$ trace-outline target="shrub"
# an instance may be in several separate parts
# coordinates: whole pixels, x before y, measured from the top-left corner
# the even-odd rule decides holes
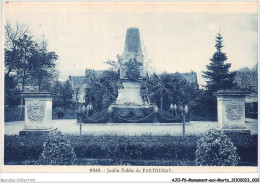
[[[76,155],[74,152],[73,148],[68,140],[65,135],[63,135],[59,132],[57,130],[53,130],[55,131],[51,132],[44,143],[43,147],[43,151],[40,156],[39,159],[39,164],[44,165],[72,165],[75,163]]]
[[[236,150],[236,148],[231,141],[228,136],[226,136],[223,132],[214,130],[209,130],[208,132],[197,141],[196,156],[196,165],[211,166],[233,166],[237,165],[240,158],[238,156]]]
[[[18,161],[31,160],[38,160],[43,148],[44,139],[40,138],[36,136],[21,137],[18,135],[5,135],[4,138],[4,160],[5,164],[12,161],[16,164]]]

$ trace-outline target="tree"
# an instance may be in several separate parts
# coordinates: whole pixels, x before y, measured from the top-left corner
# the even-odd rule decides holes
[[[168,87],[166,86],[170,83],[166,82],[164,82],[161,77],[154,73],[150,78],[149,76],[147,81],[148,91],[148,95],[152,102],[161,104],[160,105],[160,109],[163,109],[163,99],[164,97],[169,95],[170,91]],[[159,98],[159,102],[158,100]]]
[[[78,108],[78,104],[81,97],[81,94],[85,92],[86,83],[85,78],[79,78],[79,79],[75,81],[72,79],[71,78],[72,86],[72,87],[74,91],[75,104],[74,108],[75,112]]]
[[[63,107],[66,114],[67,111],[67,108],[71,107],[72,105],[73,94],[74,92],[71,85],[69,81],[62,82],[58,81],[54,83],[54,85],[52,90],[55,95],[53,103],[53,107]]]
[[[40,91],[49,89],[48,86],[52,79],[57,78],[58,73],[57,72],[55,68],[56,64],[55,63],[58,57],[55,52],[48,52],[47,48],[47,44],[46,40],[43,39],[40,45],[39,44],[35,50],[33,50],[32,56],[30,62],[30,66],[32,81],[34,85],[38,86],[38,90]]]
[[[86,103],[92,103],[93,106],[95,110],[99,111],[108,107],[112,102],[116,100],[118,94],[118,90],[121,86],[121,83],[119,77],[119,73],[114,71],[109,70],[104,72],[102,76],[100,78],[96,78],[94,74],[92,78],[91,76],[91,81],[88,88],[86,88],[86,92],[85,99]]]
[[[7,22],[5,26],[5,54],[4,52],[5,60],[5,74],[8,78],[12,72],[13,74],[16,68],[16,64],[20,58],[18,57],[20,56],[19,51],[19,40],[23,39],[23,37],[29,33],[28,27],[24,25],[21,25],[17,24],[15,28],[12,28],[10,22]]]
[[[148,57],[148,53],[147,48],[143,41],[141,41],[142,53],[143,53],[142,57],[143,55],[143,61],[144,71],[146,74],[146,75],[150,76],[154,74],[155,72],[153,65],[152,67],[152,62],[151,58]]]
[[[240,69],[236,72],[235,78],[234,80],[238,88],[242,90],[246,90],[252,92],[258,92],[258,64],[257,64],[251,69],[247,67],[244,67]]]
[[[117,57],[117,61],[109,60],[106,62],[104,62],[111,66],[108,70],[103,73],[101,77],[98,78],[93,74],[90,78],[89,86],[86,88],[85,93],[85,101],[88,105],[90,102],[93,106],[95,110],[99,111],[108,107],[111,103],[115,101],[117,97],[119,88],[122,87],[121,82],[119,77],[120,75],[120,68],[122,65],[122,59],[123,61],[122,55],[118,54]]]
[[[7,23],[5,27],[5,36],[6,40],[5,45],[5,68],[6,66],[5,72],[7,76],[12,72],[13,74],[17,75],[17,78],[19,82],[21,80],[20,85],[21,83],[21,90],[24,91],[24,89],[25,85],[29,82],[30,74],[30,57],[31,57],[34,50],[37,45],[32,39],[32,37],[29,31],[28,32],[28,28],[23,25],[16,25],[16,29],[12,28],[10,23]]]
[[[120,69],[123,63],[123,58],[122,54],[118,54],[117,57],[117,61],[109,60],[105,62],[106,64],[110,65],[110,66],[109,70],[112,71],[117,72],[118,74],[120,73]]]
[[[222,40],[223,38],[219,32],[216,37],[216,44],[215,46],[217,50],[214,54],[212,58],[210,59],[211,63],[205,67],[207,67],[207,71],[202,72],[204,73],[203,77],[207,79],[207,84],[206,86],[209,92],[214,92],[221,89],[230,89],[235,86],[234,85],[233,80],[234,80],[235,72],[229,72],[231,65],[230,63],[226,63],[224,62],[228,59],[227,58],[226,54],[221,51],[222,47],[224,47],[222,43],[223,42]]]
[[[151,102],[155,103],[160,106],[161,109],[168,110],[170,106],[171,103],[175,104],[180,105],[188,104],[192,99],[194,99],[196,94],[197,88],[195,88],[193,83],[189,83],[180,73],[170,74],[164,73],[160,75],[156,75],[155,72],[152,76],[148,77],[147,81],[148,91],[148,95],[151,101]]]
[[[22,92],[25,90],[25,85],[34,85],[38,86],[40,92],[44,88],[48,87],[53,79],[57,76],[57,72],[55,68],[55,62],[58,57],[54,52],[47,52],[47,41],[43,39],[40,44],[34,40],[32,35],[28,29],[28,26],[22,25],[17,24],[16,27],[12,27],[8,21],[5,27],[5,77],[13,76],[16,78],[18,86],[20,87]]]

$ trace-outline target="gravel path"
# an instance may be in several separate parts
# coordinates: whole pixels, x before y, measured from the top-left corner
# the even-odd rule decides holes
[[[82,124],[82,134],[87,134],[100,135],[104,134],[131,135],[141,135],[145,134],[158,135],[166,135],[166,134],[178,136],[182,136],[182,124],[165,124],[155,125],[151,123],[149,124],[116,124],[112,125],[104,124]],[[192,121],[186,125],[186,135],[199,135],[205,132],[210,129],[213,129],[217,127],[217,122],[197,121]],[[76,123],[76,120],[53,120],[53,127],[58,129],[60,131],[65,134],[72,134],[79,135],[79,124]],[[18,121],[14,122],[5,122],[5,135],[11,135],[18,134],[23,129],[24,125],[24,121]],[[251,134],[258,134],[258,121],[253,119],[246,119],[247,123],[246,124],[247,129],[251,130]]]

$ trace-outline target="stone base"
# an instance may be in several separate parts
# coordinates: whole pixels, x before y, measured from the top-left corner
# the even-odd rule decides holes
[[[42,137],[46,137],[48,136],[50,132],[54,130],[55,129],[51,128],[49,129],[25,129],[19,132],[19,136],[30,136],[37,137],[41,136]]]
[[[115,103],[115,104],[124,105],[142,105],[143,103],[142,97],[140,95],[140,87],[141,87],[139,82],[133,81],[124,81],[122,82],[123,88],[118,91],[118,97]]]
[[[221,131],[227,135],[230,136],[237,135],[235,136],[239,135],[244,136],[251,135],[251,131],[245,128],[239,129],[228,129],[220,128],[216,128],[216,130]]]
[[[133,105],[117,104],[113,104],[111,105],[112,109],[112,123],[149,123],[153,122],[153,120],[154,114],[153,116],[154,105]]]

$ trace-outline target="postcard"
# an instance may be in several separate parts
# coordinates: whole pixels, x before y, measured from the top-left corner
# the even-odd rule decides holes
[[[99,180],[103,176],[121,174],[123,180],[128,181],[139,175],[152,174],[146,181],[157,180],[154,176],[164,174],[172,182],[222,182],[235,181],[258,182],[258,112],[258,5],[257,1],[245,2],[235,1],[229,2],[197,1],[183,2],[176,1],[168,2],[51,2],[2,1],[2,70],[1,125],[2,129],[1,144],[1,173],[82,173],[98,175],[95,180]],[[175,177],[179,173],[234,173],[233,178],[226,178],[216,175],[204,178],[192,177]],[[22,182],[47,181],[47,176],[40,179],[5,176],[0,181]],[[256,173],[251,176],[240,177],[245,173]],[[106,176],[105,181],[111,180]]]

